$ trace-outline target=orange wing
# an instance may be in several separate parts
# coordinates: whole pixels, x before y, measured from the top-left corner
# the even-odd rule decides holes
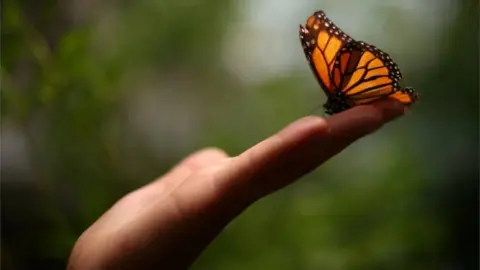
[[[413,88],[409,87],[404,88],[396,91],[387,97],[395,99],[407,106],[409,106],[415,103],[418,99],[418,95]]]
[[[332,70],[333,72],[335,58],[342,47],[353,39],[336,26],[332,21],[328,19],[323,11],[318,11],[308,18],[305,27],[300,24],[300,39],[307,59],[314,73],[325,92],[329,95],[335,94],[337,88],[332,77]]]
[[[337,88],[345,97],[350,106],[369,103],[378,99],[388,97],[394,98],[408,105],[414,103],[417,98],[415,91],[411,88],[400,89],[399,82],[403,76],[400,71],[389,55],[374,46],[361,41],[352,41],[344,46],[339,53],[336,59],[333,72],[334,76],[334,83]]]

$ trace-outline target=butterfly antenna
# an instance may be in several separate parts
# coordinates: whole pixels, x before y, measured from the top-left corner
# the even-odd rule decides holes
[[[321,105],[317,105],[319,106],[313,107],[315,108],[311,110],[308,114],[309,115],[311,115],[312,114],[320,108],[323,106]],[[323,116],[325,116],[324,114]]]

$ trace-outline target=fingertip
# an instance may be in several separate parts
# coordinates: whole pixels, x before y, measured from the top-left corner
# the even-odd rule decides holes
[[[374,106],[379,109],[383,117],[383,122],[388,122],[393,120],[405,114],[406,109],[404,105],[400,102],[399,101],[394,99],[389,98],[387,99],[381,100],[372,104],[372,106]]]
[[[391,99],[384,99],[373,103],[354,107],[348,110],[333,116],[328,119],[328,124],[332,130],[332,134],[352,140],[354,140],[369,133],[373,132],[379,128],[384,124],[397,118],[404,114],[406,110],[405,106],[399,101]]]
[[[358,133],[360,134],[367,133],[374,130],[381,125],[383,121],[383,117],[381,111],[375,107],[370,105],[361,105],[340,113],[333,116],[328,119],[328,124],[331,128],[333,133],[338,133],[336,134],[345,133],[354,134]]]

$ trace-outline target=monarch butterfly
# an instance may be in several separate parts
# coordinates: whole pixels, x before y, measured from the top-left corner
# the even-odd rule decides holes
[[[396,64],[389,55],[376,47],[365,42],[355,40],[345,33],[326,17],[324,11],[317,11],[307,19],[305,26],[300,25],[300,40],[307,59],[314,74],[327,96],[327,101],[324,105],[325,112],[331,115],[348,109],[357,105],[366,104],[382,98],[390,97],[399,101],[408,107],[418,99],[418,95],[413,88],[409,87],[402,88],[398,83],[402,78],[401,72]]]

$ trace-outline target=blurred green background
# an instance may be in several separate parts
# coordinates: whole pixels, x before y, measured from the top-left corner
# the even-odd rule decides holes
[[[324,103],[325,98],[306,62],[298,38],[298,25],[316,10],[323,9],[336,24],[355,38],[374,44],[391,54],[404,73],[404,85],[414,86],[420,93],[420,101],[409,114],[360,141],[293,185],[255,204],[228,226],[203,254],[191,269],[478,269],[478,177],[479,83],[478,0],[401,1],[387,0],[344,1],[324,0],[156,0],[150,1],[36,0],[6,0],[2,2],[1,99],[1,251],[2,269],[64,269],[71,247],[82,232],[120,197],[161,175],[186,154],[206,146],[221,147],[234,156]]]

